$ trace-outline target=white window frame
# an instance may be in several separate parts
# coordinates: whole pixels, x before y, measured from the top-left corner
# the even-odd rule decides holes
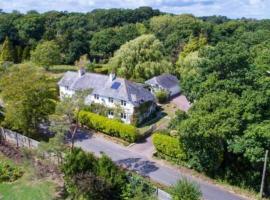
[[[94,94],[94,98],[98,100],[99,100],[99,95],[98,94]]]
[[[127,102],[123,100],[121,100],[121,104],[122,106],[126,106]]]
[[[109,97],[109,101],[110,103],[114,103],[114,99],[111,97]]]
[[[127,118],[127,114],[125,113],[121,113],[121,119],[122,119],[126,120]]]
[[[109,114],[108,112],[109,116],[114,116],[114,112],[110,110],[109,109]]]

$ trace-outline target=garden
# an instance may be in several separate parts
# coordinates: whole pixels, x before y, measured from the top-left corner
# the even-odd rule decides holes
[[[59,185],[61,185],[61,179],[57,176],[52,168],[40,162],[36,162],[28,157],[26,152],[24,153],[20,151],[12,146],[8,144],[1,144],[0,153],[0,199],[11,200],[23,200],[21,199],[34,200],[38,199],[41,200],[51,200],[55,198],[59,189]]]

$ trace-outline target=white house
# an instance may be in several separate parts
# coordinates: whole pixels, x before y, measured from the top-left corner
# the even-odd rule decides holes
[[[91,90],[92,92],[87,96],[85,100],[86,104],[96,103],[104,105],[108,108],[113,108],[108,113],[108,118],[114,118],[115,114],[115,109],[120,107],[121,111],[120,115],[123,122],[127,123],[131,123],[134,116],[142,105],[147,105],[147,109],[143,109],[145,113],[141,113],[138,117],[138,121],[140,122],[149,116],[154,112],[156,108],[155,99],[153,95],[146,89],[142,86],[136,83],[131,82],[122,78],[116,77],[115,74],[105,75],[93,73],[86,73],[83,68],[76,72],[66,72],[62,78],[58,83],[60,92],[60,98],[62,99],[66,96],[70,96],[74,95],[76,91],[83,90]]]
[[[154,93],[159,90],[164,90],[168,92],[170,96],[171,97],[175,96],[178,94],[180,94],[181,90],[180,86],[179,81],[175,76],[168,74],[161,74],[163,75],[156,76],[146,81],[145,80],[145,84],[149,86],[152,93]]]

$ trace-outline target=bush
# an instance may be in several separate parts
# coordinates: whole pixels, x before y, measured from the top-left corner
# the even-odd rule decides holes
[[[106,117],[101,116],[97,114],[85,111],[81,111],[79,115],[79,121],[82,125],[86,125],[89,128],[102,132],[111,136],[118,137],[126,141],[131,142],[135,142],[138,138],[139,135],[137,130],[134,126],[130,125],[124,124],[116,120],[109,119]]]
[[[23,171],[19,168],[11,165],[5,162],[1,161],[0,164],[0,183],[3,182],[12,182],[18,179],[19,178],[23,175]]]
[[[156,92],[155,93],[156,98],[158,102],[159,103],[166,103],[168,101],[169,95],[165,90],[160,90]]]
[[[158,152],[159,153],[163,155],[168,156],[171,160],[176,161],[184,160],[186,156],[182,148],[182,144],[180,143],[178,138],[171,137],[171,136],[158,133],[155,133],[153,136],[153,143],[155,147]]]
[[[171,187],[171,191],[172,199],[175,200],[200,200],[202,196],[202,194],[200,190],[198,185],[185,179],[181,179],[183,180],[179,180],[176,185],[172,188]]]

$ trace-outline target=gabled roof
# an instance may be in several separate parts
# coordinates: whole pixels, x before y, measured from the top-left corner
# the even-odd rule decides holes
[[[177,77],[170,74],[161,74],[163,75],[156,76],[144,82],[149,85],[157,85],[165,89],[169,89],[178,85],[179,85],[179,81],[178,81]]]
[[[76,72],[66,72],[63,77],[58,83],[59,87],[60,86],[68,87],[70,91],[71,90],[75,91],[80,90],[93,89],[92,94],[97,94],[101,96],[111,97],[113,98],[130,102],[136,106],[143,102],[150,101],[154,101],[154,97],[151,92],[146,89],[142,86],[136,83],[131,82],[122,78],[115,77],[112,81],[109,76],[100,74],[92,73],[86,73],[81,76]]]

